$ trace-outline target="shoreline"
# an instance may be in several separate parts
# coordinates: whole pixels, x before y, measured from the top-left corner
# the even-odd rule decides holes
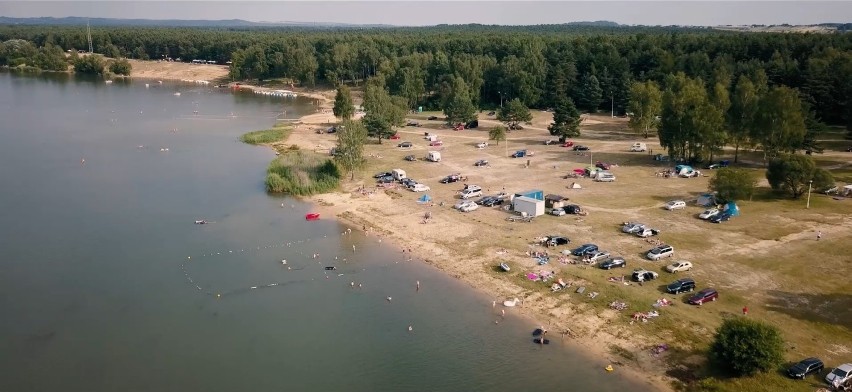
[[[583,304],[570,303],[560,307],[563,312],[554,314],[559,299],[528,290],[509,280],[493,276],[485,271],[460,268],[458,260],[479,260],[481,256],[464,252],[423,237],[419,221],[408,221],[413,227],[371,208],[370,197],[389,199],[387,203],[393,203],[393,199],[381,192],[371,196],[363,196],[345,189],[354,188],[358,185],[342,178],[340,191],[310,196],[304,199],[312,203],[316,212],[350,226],[366,235],[378,236],[397,249],[407,249],[417,262],[422,262],[439,270],[444,274],[463,282],[472,289],[489,297],[500,304],[507,299],[516,297],[523,300],[521,305],[507,310],[531,321],[533,325],[541,325],[557,334],[569,330],[568,340],[564,346],[582,350],[583,354],[609,361],[621,376],[660,391],[673,391],[671,384],[672,379],[664,375],[665,366],[652,370],[614,354],[611,350],[610,343],[622,343],[637,331],[619,331],[618,335],[602,331],[601,327],[609,323],[608,319],[598,314],[592,315],[574,310],[585,310]],[[317,151],[331,146],[318,145],[312,128],[329,123],[330,109],[333,103],[333,91],[295,90],[300,95],[317,100],[318,113],[305,115],[293,122],[293,131],[283,140],[274,144],[292,144],[308,150]],[[407,238],[425,238],[413,246],[406,246]],[[257,89],[262,87],[241,84],[240,88]],[[427,211],[434,206],[418,206],[420,211]]]

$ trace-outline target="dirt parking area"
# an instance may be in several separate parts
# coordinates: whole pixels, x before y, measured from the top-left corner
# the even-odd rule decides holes
[[[644,140],[626,130],[627,119],[592,115],[582,122],[582,137],[570,140],[591,148],[586,153],[555,145],[545,145],[543,141],[554,138],[545,131],[553,115],[536,111],[534,120],[522,130],[510,132],[506,142],[488,141],[488,128],[498,123],[489,115],[480,113],[480,129],[455,131],[426,118],[439,113],[424,113],[410,116],[422,126],[401,128],[400,139],[367,145],[368,167],[344,186],[344,194],[321,195],[314,199],[337,215],[355,224],[373,227],[402,246],[413,247],[425,260],[502,300],[513,297],[523,298],[522,311],[551,324],[553,330],[568,329],[589,347],[618,355],[645,371],[666,368],[660,357],[646,355],[648,347],[665,342],[674,348],[665,355],[673,362],[693,362],[723,318],[741,315],[745,306],[749,316],[780,326],[789,345],[788,360],[819,355],[828,365],[852,361],[852,291],[849,287],[852,262],[852,201],[814,194],[807,209],[805,200],[776,199],[763,190],[751,201],[738,201],[742,215],[719,225],[696,218],[704,208],[694,204],[698,196],[707,192],[710,169],[699,178],[667,178],[654,175],[674,164],[652,160],[651,152],[628,152],[633,142],[645,142],[654,154],[663,151],[655,139]],[[441,184],[438,180],[455,172],[467,177],[465,183],[480,185],[485,195],[534,189],[567,197],[590,213],[586,216],[538,216],[530,223],[508,222],[509,213],[498,207],[482,207],[466,214],[453,209],[463,182]],[[607,271],[591,266],[561,263],[552,256],[548,264],[540,267],[527,251],[548,251],[552,255],[588,242],[627,260],[627,268]],[[376,187],[372,173],[403,168],[409,177],[429,186],[432,203],[417,203],[421,193]],[[662,231],[655,239],[675,247],[673,258],[649,262],[643,255],[653,246],[648,240],[621,232],[621,222],[638,221]],[[690,294],[666,295],[663,286],[680,277],[694,277],[699,288],[712,287],[720,291],[719,300],[702,306],[687,305],[685,299]],[[611,163],[616,182],[602,183],[586,178],[564,178],[569,172],[599,162]],[[288,141],[313,149],[335,145],[334,135],[317,135],[304,128]],[[549,270],[572,286],[553,294],[550,284],[530,281],[525,274]],[[635,267],[659,273],[659,279],[644,284],[612,282],[630,274]],[[530,244],[533,239],[545,235],[565,235],[572,241],[568,246],[545,248]],[[694,270],[670,275],[663,267],[677,259],[693,262]],[[849,168],[851,157],[829,152],[819,160]],[[633,314],[657,309],[661,315],[646,322],[631,320]],[[667,211],[662,206],[672,198],[688,201],[684,210]],[[423,134],[438,134],[444,146],[430,147]],[[521,148],[535,152],[532,157],[512,158],[508,155]],[[427,151],[441,151],[441,162],[424,161]],[[626,311],[609,310],[612,301],[625,301]],[[658,309],[651,306],[662,297],[674,304]],[[777,378],[778,385],[793,391],[801,387]],[[745,162],[756,162],[758,154],[741,154]],[[508,274],[497,267],[503,261],[513,268]],[[489,166],[475,168],[474,161],[488,159]],[[414,143],[412,148],[397,148],[403,140]],[[419,159],[411,163],[402,158],[413,154]],[[762,168],[755,166],[756,175],[763,179]],[[487,141],[489,146],[480,150],[476,144]],[[427,211],[432,218],[422,224]],[[571,189],[576,182],[582,189]]]

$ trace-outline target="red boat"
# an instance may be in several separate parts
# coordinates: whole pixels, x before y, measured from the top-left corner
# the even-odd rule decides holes
[[[320,214],[318,213],[308,213],[307,215],[306,213],[305,219],[309,221],[317,220],[320,218]]]

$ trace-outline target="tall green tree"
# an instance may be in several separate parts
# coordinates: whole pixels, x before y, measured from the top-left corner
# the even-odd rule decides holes
[[[384,87],[384,83],[380,80],[372,80],[376,78],[371,78],[368,82],[365,90],[364,105],[366,112],[363,121],[369,136],[378,138],[379,142],[395,134],[394,126],[400,126],[404,125],[406,111],[406,103],[404,98],[391,96]]]
[[[630,92],[630,99],[628,109],[631,114],[629,122],[629,127],[635,132],[646,138],[650,137],[651,130],[655,129],[659,123],[657,118],[661,114],[662,106],[662,93],[658,86],[655,82],[649,80],[645,82],[635,82],[631,85]]]
[[[355,111],[350,89],[346,85],[342,85],[337,89],[333,109],[333,114],[345,121],[351,119]]]
[[[782,86],[773,88],[760,100],[758,111],[755,117],[755,125],[750,136],[760,147],[763,152],[764,163],[775,157],[782,152],[792,152],[801,147],[807,130],[804,116],[802,112],[802,104],[795,90]]]
[[[447,120],[447,124],[455,124],[460,122],[465,123],[476,119],[476,110],[470,98],[468,88],[462,77],[454,76],[451,87],[445,100],[442,108]]]
[[[727,114],[728,137],[729,143],[733,145],[735,149],[734,162],[738,162],[738,155],[741,147],[751,145],[751,137],[759,108],[759,104],[762,96],[767,91],[766,80],[766,76],[760,71],[755,77],[751,78],[746,75],[741,75],[737,81],[731,101],[731,107]]]
[[[715,338],[710,349],[711,358],[721,366],[730,370],[739,375],[749,375],[759,372],[767,372],[773,370],[782,363],[784,351],[784,341],[777,327],[758,321],[742,317],[736,317],[724,320],[721,326],[717,329]]]
[[[528,122],[532,120],[532,115],[528,107],[523,104],[518,97],[506,103],[498,112],[497,117],[498,120],[507,124],[510,130],[517,129],[520,122]]]
[[[489,140],[494,140],[498,146],[500,141],[505,141],[507,136],[507,132],[505,127],[501,125],[497,125],[489,130]]]
[[[598,79],[594,74],[587,73],[582,76],[579,83],[576,95],[578,108],[591,112],[595,112],[602,102],[603,92]]]
[[[712,103],[701,80],[690,78],[681,72],[667,77],[666,82],[667,88],[663,96],[663,104],[662,117],[658,133],[660,143],[668,152],[671,157],[692,162],[701,158],[701,152],[713,148],[719,148],[713,145],[720,141],[716,136],[719,131],[725,125],[722,111]]]
[[[350,180],[354,179],[354,174],[356,170],[362,167],[365,162],[363,154],[364,146],[366,142],[368,134],[366,128],[362,122],[345,119],[343,123],[342,129],[337,132],[337,147],[335,156],[335,160],[342,169],[350,173]]]
[[[554,110],[554,121],[548,128],[549,133],[554,136],[558,136],[560,141],[564,142],[567,138],[580,136],[580,124],[581,120],[579,112],[570,98],[564,97],[558,101]]]
[[[773,190],[779,193],[783,193],[788,194],[795,199],[797,199],[807,192],[809,187],[818,191],[826,190],[834,186],[834,180],[830,173],[824,169],[816,167],[815,163],[811,157],[806,155],[788,154],[774,158],[769,164],[766,173],[766,177]]]

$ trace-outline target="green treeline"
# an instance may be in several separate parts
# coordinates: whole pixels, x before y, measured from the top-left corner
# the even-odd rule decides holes
[[[651,28],[602,28],[583,26],[543,26],[509,27],[472,25],[384,29],[311,29],[97,28],[92,31],[95,52],[108,56],[144,59],[180,58],[185,61],[201,59],[224,63],[231,61],[231,76],[236,79],[288,78],[306,85],[360,80],[381,74],[391,95],[403,97],[410,106],[441,107],[439,92],[453,86],[455,76],[462,78],[476,107],[499,106],[499,102],[519,98],[527,107],[556,107],[564,90],[581,111],[614,109],[616,113],[626,113],[631,82],[652,80],[663,86],[668,76],[680,72],[711,86],[723,80],[729,89],[741,75],[751,75],[763,69],[770,85],[796,88],[820,121],[847,126],[852,120],[852,69],[852,34],[777,34],[720,32],[707,29]],[[84,27],[1,26],[0,41],[18,38],[33,42],[35,46],[58,45],[62,50],[87,48]]]

